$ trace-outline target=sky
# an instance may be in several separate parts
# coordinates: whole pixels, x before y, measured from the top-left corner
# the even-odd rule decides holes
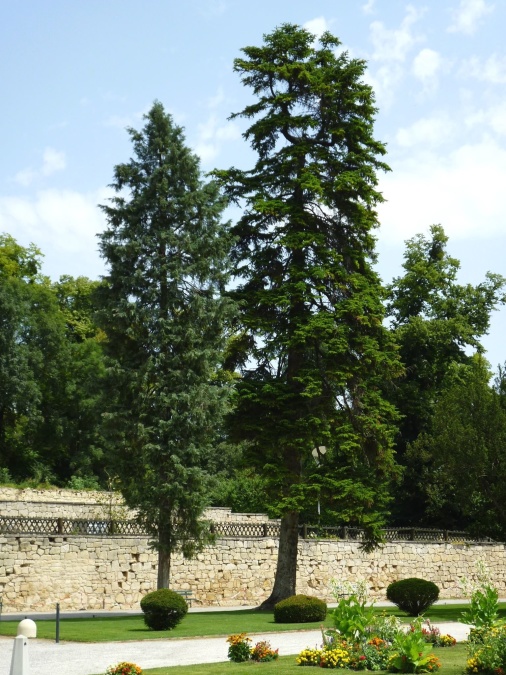
[[[228,118],[254,100],[250,91],[242,85],[232,66],[244,46],[262,45],[263,36],[284,23],[301,24],[318,36],[326,29],[338,37],[351,57],[367,60],[366,81],[374,87],[378,109],[374,136],[387,144],[390,172],[379,176],[379,188],[387,201],[379,207],[380,227],[377,232],[378,270],[385,284],[401,273],[406,240],[420,233],[428,235],[431,224],[441,224],[449,237],[448,252],[461,261],[459,282],[479,284],[488,271],[505,274],[506,224],[506,54],[506,0],[432,0],[407,2],[399,0],[214,0],[31,0],[22,2],[0,1],[0,81],[1,85],[0,170],[0,231],[10,234],[24,247],[33,241],[44,254],[43,272],[56,281],[62,274],[98,278],[107,271],[98,251],[97,234],[106,227],[99,205],[107,202],[114,166],[131,158],[131,145],[126,127],[143,128],[143,116],[157,99],[185,130],[186,142],[200,157],[203,171],[234,166],[247,170],[256,158],[242,137],[246,123]],[[506,362],[506,310],[506,306],[493,314],[490,332],[483,340],[491,366]]]

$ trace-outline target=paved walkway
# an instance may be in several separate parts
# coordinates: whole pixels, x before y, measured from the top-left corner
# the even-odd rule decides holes
[[[30,639],[28,647],[30,675],[91,675],[105,673],[106,668],[121,661],[132,661],[143,669],[166,666],[221,662],[226,661],[228,646],[224,637],[209,638],[168,639],[106,643],[86,643],[64,642],[57,644],[48,640]],[[321,631],[311,630],[255,635],[250,635],[253,641],[268,640],[274,649],[279,648],[280,655],[297,654],[306,647],[317,647],[321,645]],[[9,675],[13,646],[13,638],[0,637],[0,675]],[[449,633],[460,641],[467,637],[468,627],[459,623],[449,622],[438,624],[442,633]]]

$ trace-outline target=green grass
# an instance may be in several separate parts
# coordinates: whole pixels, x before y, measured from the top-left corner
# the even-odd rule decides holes
[[[215,636],[244,632],[253,633],[319,629],[320,623],[282,624],[274,623],[273,612],[250,610],[236,610],[232,611],[189,613],[177,627],[170,631],[154,632],[145,627],[142,615],[122,617],[104,617],[60,620],[60,640],[83,642],[101,642],[194,637]],[[37,637],[55,640],[55,620],[37,620]],[[15,636],[19,621],[0,621],[0,635]],[[324,625],[332,626],[328,617]]]
[[[302,668],[296,665],[294,656],[281,656],[278,660],[266,663],[249,662],[238,664],[227,662],[223,663],[165,667],[143,670],[144,675],[254,675],[269,675],[274,672],[278,675],[293,675],[297,673],[301,675],[307,675],[327,671],[311,668]],[[466,646],[461,643],[454,647],[434,650],[442,664],[440,675],[462,675],[465,666],[466,656]],[[339,669],[340,675],[356,675],[356,671]],[[361,671],[365,675],[371,675],[371,671]],[[373,675],[379,674],[378,670]]]
[[[169,632],[156,632],[148,630],[145,626],[141,615],[117,617],[106,617],[99,614],[94,618],[63,619],[60,623],[60,640],[65,641],[88,642],[101,642],[177,638],[227,635],[242,632],[254,633],[271,632],[280,632],[290,630],[319,629],[320,623],[290,624],[274,624],[273,613],[248,609],[242,610],[189,613],[175,629]],[[427,614],[432,622],[457,621],[466,605],[435,605]],[[38,637],[54,640],[56,628],[54,620],[37,620]],[[16,636],[18,621],[2,621],[0,623],[0,635]],[[410,621],[408,617],[394,608],[378,608],[378,612],[396,613],[403,621]],[[506,618],[506,603],[501,603],[500,618]],[[333,625],[329,616],[324,623],[328,626]]]
[[[426,613],[426,616],[434,623],[449,621],[459,621],[462,612],[469,608],[469,603],[464,603],[462,604],[450,604],[446,605],[440,604],[433,605]],[[384,611],[388,614],[395,614],[403,621],[409,621],[411,618],[395,607],[389,607],[385,608],[377,608],[377,611]],[[506,603],[499,603],[499,610],[498,614],[500,619],[506,619]]]
[[[462,612],[469,609],[469,602],[456,605],[434,605],[424,614],[434,623],[439,623],[443,621],[460,621]],[[377,607],[375,611],[380,612],[384,611],[388,614],[394,614],[399,617],[403,621],[409,621],[413,618],[408,616],[396,607]],[[499,619],[506,619],[506,602],[499,602]]]

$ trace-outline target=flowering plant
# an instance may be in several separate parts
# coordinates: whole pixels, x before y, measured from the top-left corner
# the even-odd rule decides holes
[[[479,673],[501,675],[506,671],[506,626],[492,628],[487,631],[481,631],[476,637],[470,636],[469,643],[469,657],[466,663],[466,672],[471,673]]]
[[[230,635],[227,639],[228,644],[229,642],[228,657],[232,662],[238,663],[248,661],[251,653],[251,648],[248,644],[252,641],[248,638],[246,633]]]
[[[322,652],[321,650],[317,649],[306,648],[300,652],[296,660],[297,665],[304,666],[319,666],[321,658]]]
[[[267,641],[259,641],[250,651],[250,658],[255,661],[260,662],[266,662],[278,659],[278,649],[274,650],[271,647],[270,643]]]
[[[445,647],[454,646],[456,643],[456,639],[450,635],[441,633],[439,628],[431,624],[428,618],[421,627],[421,633],[426,643],[441,647]],[[414,624],[411,624],[410,629],[412,633],[415,629]]]
[[[134,663],[126,662],[121,662],[114,666],[109,666],[106,671],[106,675],[142,675],[142,669]]]
[[[391,672],[412,673],[429,672],[434,672],[438,670],[440,666],[440,662],[431,652],[431,645],[427,644],[421,628],[421,620],[417,620],[413,624],[410,631],[405,634],[401,632],[397,635],[393,644],[394,653],[389,657],[388,664],[388,670]]]
[[[369,670],[375,671],[380,670],[386,670],[391,652],[391,647],[386,641],[378,637],[374,637],[363,646],[363,655],[365,659],[365,667]]]
[[[427,619],[421,627],[421,632],[423,636],[426,643],[430,644],[437,645],[440,639],[440,630],[438,627],[431,625],[430,620]],[[413,624],[410,624],[410,630],[412,631],[415,629]]]
[[[334,648],[336,649],[325,650],[321,653],[320,666],[324,668],[345,668],[349,667],[350,661],[350,653],[346,650],[342,648]]]
[[[368,633],[371,638],[378,637],[391,644],[397,635],[401,630],[401,621],[396,615],[387,615],[385,611],[380,614],[374,616],[373,621],[368,628]]]
[[[456,639],[452,636],[448,634],[442,634],[439,639],[438,646],[443,647],[451,647],[456,645]]]

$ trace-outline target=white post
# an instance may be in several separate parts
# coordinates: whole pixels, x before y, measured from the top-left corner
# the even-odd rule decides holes
[[[29,675],[28,645],[28,639],[22,635],[18,635],[14,640],[14,646],[11,664],[10,675]]]

